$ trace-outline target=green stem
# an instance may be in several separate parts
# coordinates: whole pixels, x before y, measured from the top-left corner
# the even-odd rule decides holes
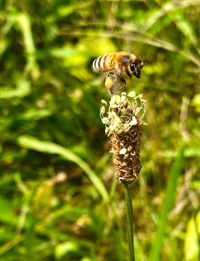
[[[127,211],[128,231],[128,239],[129,247],[130,261],[135,261],[134,244],[134,240],[133,223],[133,210],[132,205],[131,188],[131,184],[129,183],[123,183],[125,190],[126,207]]]

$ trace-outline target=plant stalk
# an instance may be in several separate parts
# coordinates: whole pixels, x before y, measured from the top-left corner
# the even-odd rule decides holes
[[[134,240],[133,223],[133,210],[132,205],[131,188],[131,183],[127,183],[125,182],[123,183],[125,190],[125,198],[126,202],[127,216],[127,222],[128,220],[127,226],[129,250],[130,257],[130,261],[135,261],[134,244]]]

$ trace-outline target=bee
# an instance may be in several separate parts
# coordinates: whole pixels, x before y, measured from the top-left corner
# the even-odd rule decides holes
[[[137,76],[135,77],[140,78],[141,72],[141,70],[144,65],[143,61],[142,60],[137,58],[134,54],[127,52],[120,52],[116,53],[111,53],[101,56],[97,58],[93,61],[92,68],[94,72],[113,71],[116,76],[115,78],[113,75],[107,75],[112,77],[106,77],[111,81],[113,78],[118,85],[119,85],[121,81],[121,85],[126,84],[125,78],[126,74],[131,79],[132,75]],[[115,83],[111,83],[106,87],[110,89],[111,95],[113,92],[112,88],[113,90]]]

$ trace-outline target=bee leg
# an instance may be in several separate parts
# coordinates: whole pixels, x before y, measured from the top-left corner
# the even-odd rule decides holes
[[[114,73],[110,72],[106,75],[105,84],[105,86],[109,89],[112,87],[113,83],[113,74]]]
[[[126,69],[126,73],[131,80],[131,76],[132,76],[128,69]]]
[[[112,72],[108,72],[106,77],[110,77],[110,76],[114,75],[114,72],[110,71]]]
[[[120,78],[121,82],[125,85],[126,85],[126,80],[124,78]]]
[[[112,86],[110,89],[110,94],[113,95],[116,93],[116,90],[115,86]]]

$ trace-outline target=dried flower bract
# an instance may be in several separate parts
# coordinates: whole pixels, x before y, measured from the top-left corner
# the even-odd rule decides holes
[[[136,96],[134,92],[127,94],[124,92],[120,95],[113,95],[110,100],[109,105],[103,100],[102,103],[100,113],[101,118],[103,123],[106,127],[105,131],[110,140],[111,146],[111,151],[113,154],[113,161],[116,168],[116,177],[122,182],[132,183],[138,176],[141,169],[140,156],[140,148],[141,126],[144,123],[142,119],[144,115],[145,111],[145,100],[142,99],[142,95]]]

